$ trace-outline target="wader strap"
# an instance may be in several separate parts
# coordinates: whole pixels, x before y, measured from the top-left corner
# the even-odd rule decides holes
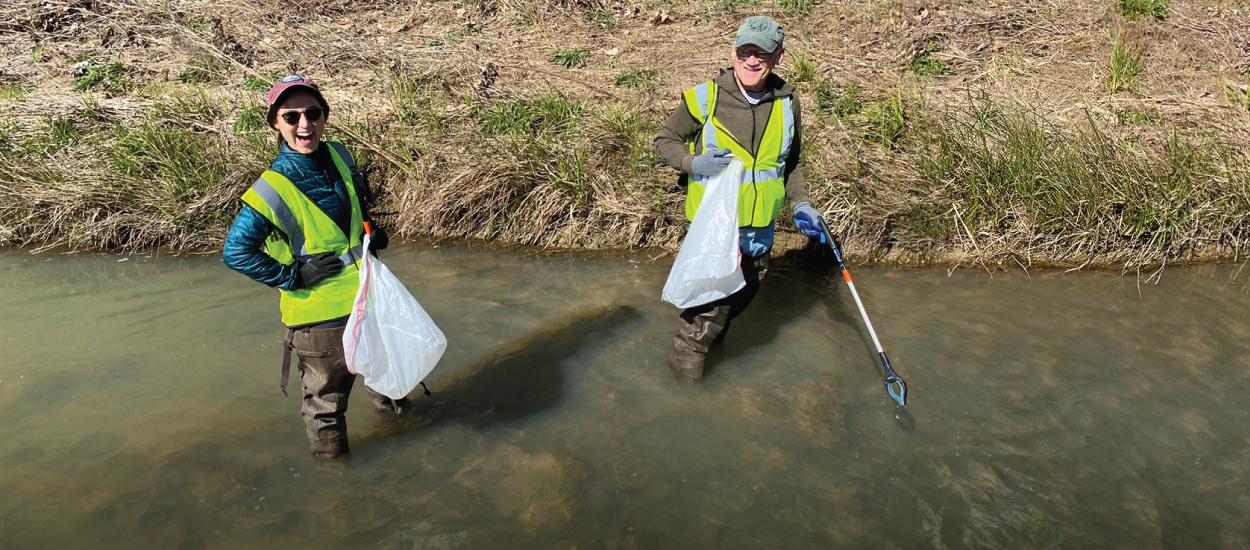
[[[296,330],[288,328],[288,332],[283,345],[284,350],[283,355],[280,384],[280,388],[285,398],[287,394],[286,388],[289,382],[291,354],[293,347],[293,340]]]

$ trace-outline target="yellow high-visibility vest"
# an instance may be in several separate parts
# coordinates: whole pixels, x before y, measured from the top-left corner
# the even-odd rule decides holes
[[[343,180],[351,202],[351,216],[350,235],[345,235],[336,223],[286,177],[275,171],[265,171],[241,199],[281,230],[270,235],[266,243],[266,254],[285,265],[290,265],[298,259],[305,262],[320,253],[331,252],[337,255],[345,267],[342,271],[310,288],[281,292],[280,308],[282,313],[282,322],[288,326],[298,326],[339,318],[350,314],[359,283],[358,266],[363,253],[363,231],[362,210],[353,183],[351,169],[354,165],[352,157],[341,142],[329,141],[330,155]]]
[[[703,127],[701,140],[702,150],[697,152],[694,142],[690,144],[691,153],[727,149],[744,163],[743,180],[740,185],[738,208],[740,227],[767,227],[778,214],[785,197],[784,177],[786,160],[794,134],[795,124],[789,96],[774,100],[766,128],[756,154],[752,155],[743,143],[729,132],[714,116],[719,87],[713,82],[708,81],[684,92],[683,97],[688,110]],[[687,219],[692,221],[704,194],[707,177],[690,173],[685,211]]]

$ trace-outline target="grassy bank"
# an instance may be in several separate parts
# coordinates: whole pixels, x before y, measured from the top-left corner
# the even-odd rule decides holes
[[[47,0],[0,9],[0,44],[11,68],[0,74],[0,241],[7,245],[113,249],[219,246],[245,188],[268,165],[277,145],[261,119],[267,79],[299,71],[323,82],[333,108],[331,136],[341,138],[371,167],[383,223],[402,236],[435,238],[470,237],[524,245],[583,248],[676,247],[685,229],[676,174],[656,157],[650,142],[682,91],[724,65],[734,27],[747,14],[767,13],[781,20],[790,34],[782,75],[798,86],[804,103],[804,160],[812,197],[860,260],[923,261],[999,266],[1050,264],[1128,267],[1245,255],[1250,196],[1250,100],[1245,89],[1250,15],[1217,2],[1028,2],[1013,7],[981,2],[652,2],[304,2],[282,10],[239,3]]]

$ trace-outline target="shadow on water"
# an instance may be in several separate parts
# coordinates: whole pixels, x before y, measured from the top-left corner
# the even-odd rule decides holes
[[[580,313],[525,336],[505,343],[470,365],[458,368],[455,377],[436,390],[430,398],[418,398],[410,411],[360,438],[363,443],[371,439],[390,438],[454,420],[479,429],[496,424],[508,422],[555,407],[564,393],[564,363],[570,358],[588,348],[589,343],[626,324],[641,318],[639,311],[631,306],[617,304]]]
[[[815,304],[787,290],[788,285],[774,284],[776,280],[766,280],[750,306],[730,324],[725,341],[732,342],[735,353],[742,353],[766,346],[774,342],[784,325],[796,318],[803,317]],[[707,371],[711,372],[719,361],[708,361]],[[770,279],[779,278],[775,273]]]
[[[804,250],[791,251],[772,262],[769,273],[752,303],[731,325],[726,340],[730,346],[716,345],[709,352],[704,376],[711,374],[730,354],[741,354],[771,345],[785,326],[796,320],[806,318],[822,302],[811,299],[813,295],[823,295],[830,319],[843,329],[855,327],[855,321],[845,315],[837,288],[840,282],[831,255],[824,257],[819,248],[814,251]]]

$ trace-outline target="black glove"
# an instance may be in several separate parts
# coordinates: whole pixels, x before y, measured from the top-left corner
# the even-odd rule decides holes
[[[381,228],[375,226],[372,232],[369,234],[370,240],[369,252],[386,249],[389,243],[389,238],[386,232]]]
[[[333,276],[342,271],[343,265],[336,254],[329,252],[324,252],[314,256],[312,260],[301,265],[297,273],[298,281],[297,288],[311,288],[328,278]]]

